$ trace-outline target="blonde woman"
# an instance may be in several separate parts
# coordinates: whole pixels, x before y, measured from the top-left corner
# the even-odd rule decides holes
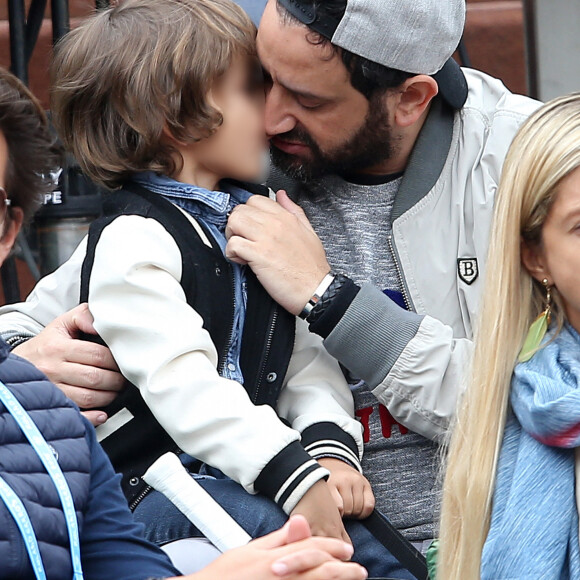
[[[446,580],[567,579],[580,578],[580,557],[574,473],[574,447],[580,446],[580,220],[580,93],[554,100],[535,112],[521,128],[508,153],[496,201],[495,220],[491,235],[486,281],[470,381],[450,443],[441,519],[438,578]]]

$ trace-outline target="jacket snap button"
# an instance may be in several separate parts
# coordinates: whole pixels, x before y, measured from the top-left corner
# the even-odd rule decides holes
[[[272,383],[277,380],[277,373],[273,372],[270,373],[269,372],[266,378],[267,382]]]
[[[216,266],[215,271],[216,276],[221,276],[222,272],[220,267],[218,266]]]
[[[129,484],[132,486],[137,486],[139,483],[139,478],[137,477],[133,477],[129,480]]]

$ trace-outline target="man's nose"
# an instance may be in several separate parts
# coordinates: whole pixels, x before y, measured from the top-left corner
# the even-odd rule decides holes
[[[264,111],[266,132],[269,137],[285,133],[291,130],[296,126],[297,122],[291,110],[291,99],[282,88],[274,85],[267,91]]]

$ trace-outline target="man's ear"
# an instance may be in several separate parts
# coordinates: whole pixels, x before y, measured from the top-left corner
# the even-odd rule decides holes
[[[9,208],[10,218],[6,217],[3,234],[0,240],[0,264],[2,264],[9,254],[14,244],[23,222],[23,212],[21,208],[17,207]]]
[[[398,103],[395,112],[395,122],[398,127],[409,127],[418,121],[424,113],[434,97],[438,94],[438,86],[436,81],[431,77],[427,75],[416,75],[406,80],[398,90]]]
[[[542,248],[536,244],[531,244],[521,240],[520,244],[521,250],[521,260],[524,267],[532,277],[541,282],[547,278],[549,286],[552,282],[552,281]]]

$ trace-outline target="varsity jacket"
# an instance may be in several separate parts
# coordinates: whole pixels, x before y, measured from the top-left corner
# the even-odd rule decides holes
[[[150,576],[166,577],[178,574],[164,553],[143,539],[141,527],[133,521],[110,463],[96,441],[94,430],[78,413],[78,409],[35,368],[28,362],[9,354],[9,347],[0,340],[0,378],[28,413],[53,451],[72,494],[79,528],[81,562],[86,580],[120,578],[131,580],[144,580]],[[47,578],[53,580],[72,577],[71,557],[66,523],[56,488],[40,459],[7,409],[0,402],[0,475],[21,500],[32,524]],[[22,536],[7,506],[0,499],[0,578],[13,580],[35,578]]]
[[[378,289],[370,285],[363,286],[353,299],[340,304],[339,322],[323,335],[325,348],[356,376],[364,379],[395,419],[413,431],[435,440],[444,435],[453,416],[472,348],[472,336],[486,264],[486,255],[494,198],[507,149],[520,125],[541,104],[531,99],[510,93],[500,81],[478,71],[464,69],[469,91],[465,106],[459,112],[448,109],[438,99],[434,102],[409,160],[393,209],[393,233],[391,241],[409,311],[400,308]],[[46,324],[76,304],[76,290],[69,291],[67,277],[78,273],[81,258],[77,255],[54,276],[40,282],[26,302],[0,308],[0,334],[6,338],[38,334]],[[275,189],[289,182],[278,178],[268,182]]]
[[[321,340],[308,332],[306,325],[285,313],[265,293],[252,275],[248,275],[248,303],[241,359],[248,387],[218,375],[230,322],[231,278],[227,262],[207,231],[195,219],[161,197],[134,186],[131,193],[113,192],[117,209],[92,227],[99,231],[77,249],[70,262],[48,278],[49,285],[56,282],[66,295],[88,298],[96,330],[109,347],[125,377],[138,388],[140,395],[170,439],[166,446],[158,429],[151,430],[153,416],[139,429],[131,429],[131,423],[143,422],[143,405],[135,409],[131,388],[124,394],[109,421],[96,431],[124,478],[124,488],[134,507],[147,489],[139,477],[151,462],[171,445],[221,470],[251,493],[261,492],[274,499],[288,514],[313,484],[328,474],[314,459],[330,456],[345,460],[358,469],[362,443],[361,425],[353,416],[352,396],[339,367],[322,346]],[[88,262],[90,278],[87,294],[79,285],[79,269],[84,260],[84,280]],[[140,209],[131,199],[144,193],[146,200]],[[291,339],[296,324],[296,341]]]

